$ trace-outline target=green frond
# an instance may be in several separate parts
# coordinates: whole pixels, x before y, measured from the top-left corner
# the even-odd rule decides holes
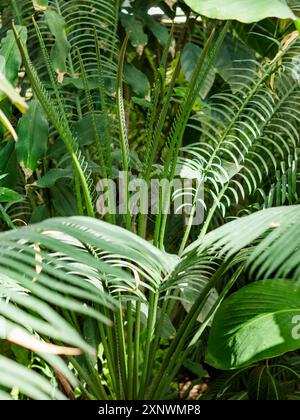
[[[256,212],[248,216],[237,219],[209,233],[203,238],[196,241],[185,250],[184,255],[196,250],[200,254],[204,249],[209,249],[212,254],[217,253],[218,256],[227,258],[236,254],[242,249],[251,246],[249,255],[247,258],[247,265],[251,268],[251,272],[255,274],[255,278],[268,278],[272,275],[283,278],[290,278],[299,279],[299,250],[300,242],[299,221],[300,215],[299,210],[299,206],[291,205],[293,206],[271,208]]]

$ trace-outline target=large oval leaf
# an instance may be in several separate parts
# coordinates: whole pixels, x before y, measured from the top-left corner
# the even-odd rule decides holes
[[[272,358],[293,350],[300,348],[300,285],[288,280],[265,280],[253,283],[243,288],[229,297],[220,308],[214,319],[210,334],[206,358],[207,363],[219,369],[232,369],[246,366],[264,359]]]
[[[292,19],[296,19],[296,17],[288,6],[285,0],[227,0],[225,3],[224,0],[185,0],[186,3],[195,11],[200,14],[211,18],[225,20],[236,20],[247,23],[255,22],[270,17],[275,17],[283,19],[291,18]]]

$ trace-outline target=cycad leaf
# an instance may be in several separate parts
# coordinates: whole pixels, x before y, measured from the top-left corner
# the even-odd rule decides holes
[[[298,279],[300,274],[299,270],[300,222],[300,205],[295,206],[277,207],[264,210],[254,213],[249,216],[240,218],[221,227],[207,234],[204,239],[199,239],[186,249],[185,254],[197,248],[199,254],[205,249],[210,249],[210,252],[227,257],[232,256],[244,248],[254,244],[247,258],[247,262],[253,273],[255,269],[256,278],[269,278],[271,274],[275,274],[278,278],[285,277]]]
[[[214,319],[209,339],[206,360],[210,364],[217,368],[224,369],[230,369],[237,368],[257,362],[261,360],[271,358],[299,348],[300,344],[299,324],[300,320],[300,285],[288,280],[266,280],[250,284],[229,297],[221,306]]]
[[[32,0],[32,1],[34,8],[37,12],[41,12],[46,10],[48,6],[48,0]]]
[[[21,195],[14,191],[8,188],[4,187],[0,187],[0,202],[10,202],[19,201],[23,199],[23,198]]]

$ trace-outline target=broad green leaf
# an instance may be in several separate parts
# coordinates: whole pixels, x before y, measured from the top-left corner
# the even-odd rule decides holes
[[[124,69],[124,74],[125,82],[131,87],[135,94],[141,97],[144,97],[148,95],[150,89],[150,85],[148,79],[145,74],[138,69],[134,66],[130,64],[125,64]]]
[[[244,287],[224,301],[215,316],[210,333],[206,357],[207,363],[219,369],[234,369],[249,365],[262,360],[272,358],[300,348],[300,285],[290,280],[264,280],[256,282]]]
[[[27,110],[28,106],[25,101],[17,92],[13,86],[7,79],[4,74],[0,68],[0,101],[2,100],[6,97],[8,97],[13,104],[23,113]]]
[[[187,43],[184,48],[182,54],[181,59],[181,63],[183,71],[187,80],[190,81],[192,77],[195,68],[202,52],[202,49],[196,45],[192,43]],[[215,72],[214,68],[211,68],[203,85],[200,91],[200,95],[202,99],[205,99],[209,92],[214,82],[215,78]]]
[[[73,174],[72,169],[65,169],[53,168],[48,171],[42,178],[37,181],[36,181],[34,185],[40,188],[49,188],[54,186],[59,179],[66,178],[72,178]]]
[[[197,13],[214,19],[229,20],[238,20],[247,23],[255,22],[270,17],[275,17],[283,19],[296,19],[296,17],[288,6],[286,0],[226,0],[226,2],[223,0],[185,0],[185,3],[193,9]]]
[[[0,49],[0,56],[2,56],[4,60],[4,65],[2,69],[3,72],[8,81],[13,84],[17,81],[18,74],[22,61],[21,56],[12,30],[10,30],[6,33],[6,37],[2,39]],[[26,44],[27,38],[27,31],[26,27],[20,26],[16,26],[16,29],[23,43]]]
[[[62,83],[62,86],[75,87],[76,89],[80,89],[83,90],[84,88],[83,82],[82,78],[79,78],[65,77]],[[94,77],[96,78],[91,77],[88,81],[88,85],[90,90],[96,89],[98,86],[98,78]]]
[[[203,368],[201,364],[193,361],[189,359],[187,359],[184,364],[184,367],[197,376],[197,378],[203,378],[208,375],[207,371]]]
[[[44,156],[47,148],[48,136],[48,122],[45,114],[39,102],[33,99],[30,103],[29,112],[23,116],[19,122],[17,130],[19,138],[16,144],[17,157],[20,164],[25,168],[33,171],[37,168],[39,160]]]
[[[54,68],[58,75],[58,82],[62,83],[65,73],[67,72],[66,61],[71,48],[71,46],[67,38],[66,31],[66,23],[63,17],[56,12],[52,10],[47,10],[45,13],[45,21],[48,26],[50,31],[55,39],[55,43],[52,49],[51,54],[52,63]]]
[[[88,113],[79,120],[74,124],[74,132],[81,146],[85,146],[88,145],[93,144],[94,140],[94,135],[91,114],[90,116]],[[103,137],[104,127],[104,122],[103,117],[99,113],[95,115],[95,120],[99,131],[100,141]]]
[[[11,202],[20,201],[24,198],[21,195],[14,191],[8,188],[4,187],[0,187],[0,202]]]
[[[35,10],[39,12],[42,12],[46,10],[48,6],[48,0],[32,0],[33,5]]]

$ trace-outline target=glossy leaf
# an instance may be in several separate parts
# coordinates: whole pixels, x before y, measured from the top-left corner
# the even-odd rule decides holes
[[[159,23],[156,19],[151,16],[147,15],[145,15],[144,19],[146,24],[149,29],[158,40],[163,47],[167,45],[169,37],[169,33],[167,29],[163,24]]]
[[[288,6],[286,0],[227,0],[225,5],[224,0],[185,0],[185,3],[193,9],[197,13],[214,19],[229,20],[238,20],[247,23],[255,22],[270,17],[275,17],[283,19],[295,19],[296,17]]]

